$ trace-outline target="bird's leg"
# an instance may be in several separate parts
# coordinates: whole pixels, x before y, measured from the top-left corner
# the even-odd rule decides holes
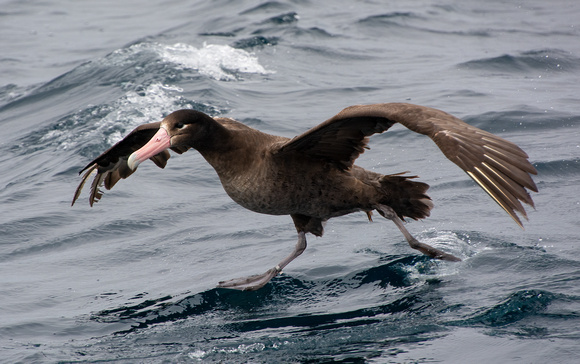
[[[246,277],[237,278],[226,281],[218,282],[218,288],[226,288],[251,291],[257,290],[261,288],[266,284],[274,277],[282,272],[285,267],[305,250],[307,246],[307,240],[306,242],[305,232],[298,232],[298,241],[292,253],[280,262],[275,267],[270,269],[263,274]]]
[[[402,220],[398,217],[396,213],[391,207],[384,205],[378,205],[377,209],[381,215],[390,220],[394,222],[395,224],[403,234],[410,246],[412,248],[420,251],[424,254],[429,256],[433,258],[450,261],[461,261],[461,259],[451,254],[446,253],[427,244],[420,242],[412,236],[404,226]]]

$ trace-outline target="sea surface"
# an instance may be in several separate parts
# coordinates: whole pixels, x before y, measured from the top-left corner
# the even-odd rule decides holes
[[[542,363],[575,363],[580,355],[580,2],[571,0],[349,1],[151,0],[147,1],[73,0],[0,0],[0,362],[5,363]],[[268,285],[255,293],[216,289],[218,281],[264,272],[288,254],[297,240],[291,217],[261,215],[246,210],[227,197],[214,171],[195,150],[171,158],[163,171],[147,161],[131,178],[120,182],[91,209],[86,191],[71,208],[79,170],[139,124],[157,121],[176,109],[193,108],[215,116],[232,117],[265,132],[292,137],[320,123],[351,104],[407,102],[439,108],[522,146],[537,169],[535,203],[522,230],[427,138],[400,127],[371,138],[370,149],[356,163],[383,174],[409,171],[428,183],[435,207],[429,219],[408,222],[407,228],[421,240],[461,257],[460,263],[435,261],[410,249],[395,225],[377,215],[371,224],[363,212],[329,220],[324,237],[308,236],[309,248]]]

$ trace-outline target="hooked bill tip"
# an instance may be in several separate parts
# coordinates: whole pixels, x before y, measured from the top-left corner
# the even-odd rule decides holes
[[[127,161],[128,167],[132,170],[134,171],[141,162],[138,158],[136,154],[137,153],[132,153],[129,157]]]

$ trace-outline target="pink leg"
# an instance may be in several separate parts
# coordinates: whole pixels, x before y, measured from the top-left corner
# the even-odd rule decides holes
[[[270,269],[262,274],[232,279],[227,281],[222,281],[218,283],[218,288],[224,288],[253,291],[260,289],[283,270],[287,265],[297,257],[307,248],[307,242],[305,236],[305,232],[298,232],[298,241],[292,253],[284,259],[275,267]]]
[[[461,261],[461,259],[451,254],[446,253],[427,244],[420,242],[411,235],[405,227],[403,223],[396,213],[391,207],[384,205],[378,205],[377,210],[381,215],[388,219],[392,220],[403,234],[410,246],[412,248],[420,251],[424,254],[434,258],[449,261]]]

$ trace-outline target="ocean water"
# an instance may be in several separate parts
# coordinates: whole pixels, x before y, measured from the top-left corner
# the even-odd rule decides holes
[[[81,362],[166,363],[573,363],[580,354],[580,87],[580,2],[571,1],[332,1],[166,0],[138,1],[1,0],[0,8],[0,363]],[[233,117],[265,132],[292,137],[354,104],[403,101],[439,108],[521,145],[538,171],[535,181],[539,187],[523,231],[428,139],[400,127],[372,137],[369,150],[356,163],[382,173],[410,171],[429,184],[435,207],[430,218],[407,223],[407,228],[421,240],[462,257],[462,263],[433,261],[410,249],[394,224],[378,217],[370,224],[362,213],[329,220],[323,238],[308,237],[309,248],[268,285],[255,293],[215,289],[217,281],[264,272],[291,251],[297,237],[290,217],[261,215],[243,209],[225,195],[213,170],[196,151],[172,157],[164,171],[147,162],[90,208],[86,191],[74,207],[70,206],[81,168],[139,124],[156,121],[178,108],[194,108],[215,116]]]

